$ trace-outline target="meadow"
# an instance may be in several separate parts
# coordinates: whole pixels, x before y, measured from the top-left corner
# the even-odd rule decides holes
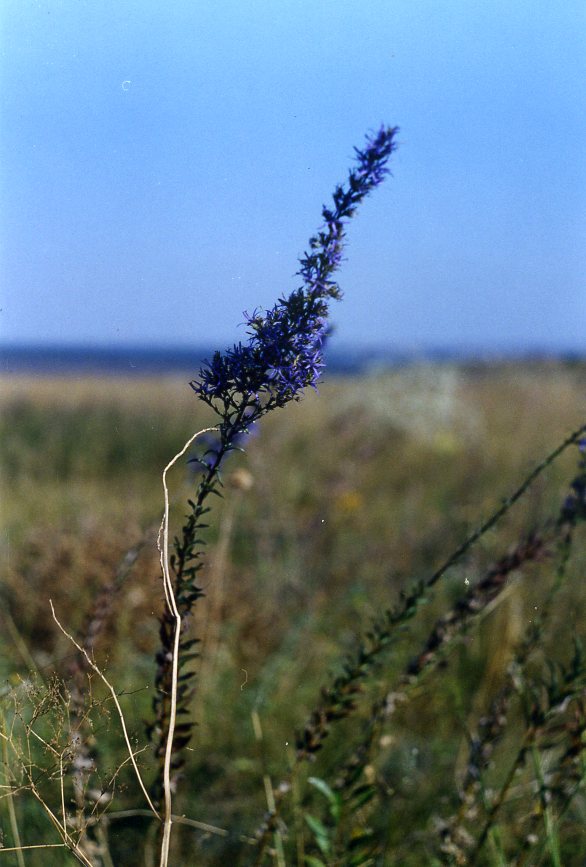
[[[503,514],[440,575],[441,566],[502,505],[547,454],[585,422],[586,362],[539,361],[408,366],[354,378],[325,377],[317,392],[270,414],[222,466],[222,497],[214,497],[199,584],[205,595],[195,604],[188,631],[199,640],[185,666],[197,673],[189,705],[196,725],[177,779],[170,863],[177,865],[287,864],[294,865],[585,864],[586,856],[584,773],[586,661],[581,651],[586,619],[584,464],[575,442],[564,449]],[[157,863],[159,827],[137,783],[112,695],[57,623],[85,647],[118,696],[137,764],[148,789],[157,776],[158,759],[149,740],[163,594],[157,537],[163,508],[162,469],[195,431],[218,422],[182,378],[15,377],[0,381],[3,540],[0,586],[1,865],[148,865]],[[187,462],[191,451],[170,472],[171,526],[180,528],[197,481],[197,464]]]

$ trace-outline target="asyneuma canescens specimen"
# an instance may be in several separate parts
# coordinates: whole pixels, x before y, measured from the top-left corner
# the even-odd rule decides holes
[[[182,623],[182,633],[179,648],[179,664],[181,669],[197,655],[193,649],[198,640],[188,637],[185,629],[191,609],[202,593],[196,582],[204,544],[201,533],[207,525],[201,521],[210,508],[205,504],[210,493],[218,493],[221,486],[219,471],[223,459],[237,444],[250,425],[271,410],[285,406],[290,400],[299,400],[304,387],[315,387],[323,367],[323,350],[327,333],[328,300],[342,297],[338,285],[332,278],[342,259],[345,224],[368,193],[383,181],[388,172],[387,162],[395,147],[396,128],[383,128],[368,140],[363,150],[355,149],[357,165],[349,172],[347,183],[335,188],[332,208],[323,207],[323,227],[309,240],[309,250],[300,261],[301,287],[279,300],[272,309],[246,316],[249,338],[223,353],[218,352],[200,369],[198,379],[191,383],[192,390],[219,415],[218,429],[219,443],[202,456],[203,473],[180,537],[176,537],[171,562],[175,597]],[[156,718],[149,731],[160,760],[160,772],[156,790],[159,795],[171,711],[172,671],[175,620],[167,605],[161,619],[161,648],[157,656],[156,694],[154,708]],[[193,724],[189,716],[189,705],[193,692],[193,671],[182,670],[177,691],[177,721],[173,737],[173,779],[175,783],[183,763],[182,750],[190,740]]]

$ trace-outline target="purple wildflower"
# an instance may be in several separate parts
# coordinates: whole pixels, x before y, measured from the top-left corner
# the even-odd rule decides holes
[[[170,565],[174,575],[174,594],[182,619],[179,665],[192,658],[195,639],[187,638],[184,631],[190,613],[203,592],[197,582],[205,540],[200,537],[207,526],[205,519],[210,493],[221,495],[220,467],[227,456],[262,415],[299,397],[305,386],[315,387],[323,365],[323,349],[327,334],[328,299],[341,297],[332,275],[341,262],[345,221],[352,216],[358,204],[385,177],[387,160],[394,149],[395,129],[382,128],[377,135],[368,140],[364,151],[356,151],[358,165],[349,175],[347,186],[335,188],[333,209],[323,208],[324,226],[309,242],[310,250],[301,261],[302,286],[288,296],[280,298],[272,309],[246,315],[248,338],[246,344],[238,343],[224,353],[217,352],[201,368],[198,379],[190,383],[195,393],[219,415],[221,419],[213,438],[198,443],[198,455],[191,460],[202,470],[194,500],[188,500],[191,509],[183,526],[181,536],[175,538]],[[155,721],[149,728],[159,761],[159,774],[156,785],[157,798],[161,797],[168,733],[171,726],[170,696],[174,676],[175,618],[167,604],[161,618],[161,648],[157,656],[156,694],[154,699]],[[188,716],[175,729],[172,745],[173,786],[183,765],[182,752],[191,737],[192,724],[188,717],[194,673],[189,670],[181,674],[177,700],[177,713]]]
[[[388,172],[386,164],[396,145],[394,141],[397,129],[382,127],[376,135],[368,139],[364,150],[355,149],[358,166],[349,172],[347,186],[337,186],[333,196],[334,208],[322,208],[323,228],[309,240],[310,251],[300,261],[301,267],[298,273],[304,285],[287,297],[281,298],[271,310],[246,315],[249,337],[246,345],[238,344],[224,353],[216,352],[211,361],[206,361],[191,386],[197,395],[216,410],[224,420],[238,418],[244,412],[252,413],[255,419],[271,409],[283,406],[291,400],[298,400],[304,387],[315,387],[324,364],[323,350],[328,331],[327,320],[328,310],[326,298],[340,299],[340,290],[331,276],[341,262],[344,236],[344,224],[352,216],[361,200],[382,181]]]

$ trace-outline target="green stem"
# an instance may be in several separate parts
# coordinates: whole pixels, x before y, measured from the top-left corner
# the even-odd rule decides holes
[[[584,424],[571,434],[541,461],[512,494],[502,502],[502,506],[491,515],[481,526],[464,541],[448,559],[425,583],[425,588],[432,588],[445,573],[453,565],[490,529],[499,521],[515,502],[519,500],[537,477],[550,465],[551,465],[564,450],[579,440],[586,431],[586,424]]]
[[[536,777],[539,785],[539,797],[544,819],[547,847],[551,856],[553,867],[562,867],[560,858],[559,847],[559,843],[556,832],[550,803],[548,797],[548,788],[543,773],[539,751],[534,742],[531,747],[531,755]]]
[[[534,739],[535,734],[533,729],[528,732],[524,743],[518,752],[512,765],[498,794],[489,811],[487,819],[475,847],[470,856],[468,863],[469,867],[473,867],[477,862],[481,851],[490,833],[494,826],[494,821],[505,800],[513,781],[514,777]]]

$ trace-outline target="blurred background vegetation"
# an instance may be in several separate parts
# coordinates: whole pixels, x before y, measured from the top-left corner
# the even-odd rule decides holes
[[[207,597],[198,604],[193,633],[202,639],[194,714],[198,724],[174,812],[228,831],[223,835],[183,825],[174,826],[175,864],[246,864],[239,835],[253,836],[267,809],[265,780],[276,786],[291,765],[295,735],[319,699],[319,691],[355,647],[358,634],[414,580],[427,577],[500,503],[548,451],[585,420],[586,363],[545,362],[416,366],[354,378],[327,378],[319,393],[264,419],[242,455],[232,456],[224,466],[225,498],[216,502],[208,536],[208,558],[200,579]],[[1,380],[0,417],[3,503],[3,544],[0,585],[0,687],[5,714],[14,713],[16,693],[22,715],[54,675],[66,679],[75,652],[51,620],[49,598],[66,629],[78,635],[99,591],[112,581],[126,550],[144,541],[96,646],[96,658],[118,690],[138,748],[147,744],[144,723],[149,721],[162,594],[156,537],[162,510],[161,470],[194,431],[215,422],[181,377],[133,379],[15,377]],[[547,561],[527,567],[477,625],[458,640],[442,664],[379,734],[368,772],[386,794],[375,822],[393,859],[379,863],[434,864],[438,821],[453,812],[469,732],[487,707],[527,625],[552,583],[552,567]],[[296,805],[321,816],[325,798],[305,780],[310,773],[332,784],[370,714],[370,699],[397,680],[410,658],[419,651],[434,621],[523,536],[558,511],[576,471],[577,449],[571,449],[540,477],[530,491],[445,579],[400,644],[384,657],[367,684],[356,720],[342,722],[313,765],[296,779]],[[542,651],[553,658],[568,660],[574,633],[584,633],[586,544],[583,532],[577,535],[566,584],[559,596]],[[91,683],[98,786],[111,778],[126,756],[117,720],[99,682]],[[142,843],[152,822],[139,816],[119,817],[109,823],[110,848],[115,865],[143,864]],[[24,845],[58,840],[38,803],[24,791],[13,799]],[[580,795],[568,813],[564,864],[584,864],[586,803]],[[172,474],[173,522],[178,531],[196,480],[196,465],[181,462]],[[116,775],[115,811],[142,806],[126,766]],[[26,852],[27,865],[69,864],[74,858],[62,849]],[[6,805],[0,799],[0,820],[6,846],[13,845]],[[496,779],[517,747],[504,741]],[[147,781],[155,766],[148,748],[139,757]],[[290,836],[305,835],[308,854],[315,834],[302,822]],[[50,799],[54,777],[39,770],[39,785]],[[55,687],[54,707],[67,705],[67,693]],[[0,864],[20,863],[7,852]]]

